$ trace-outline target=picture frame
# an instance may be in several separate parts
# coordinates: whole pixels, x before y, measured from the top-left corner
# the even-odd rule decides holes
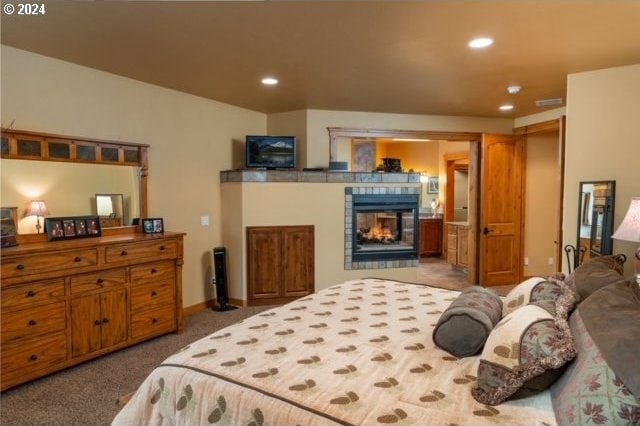
[[[143,231],[145,234],[164,233],[164,224],[162,218],[146,218],[142,220],[142,225]]]
[[[95,237],[101,236],[101,230],[99,216],[74,216],[72,217],[63,217],[45,218],[45,231],[49,241],[63,240],[80,238]]]
[[[0,210],[0,245],[2,248],[15,246],[18,245],[16,240],[17,230],[17,207],[2,207]]]
[[[439,192],[439,177],[437,176],[430,176],[432,177],[428,177],[427,184],[427,193],[430,194],[438,194]]]

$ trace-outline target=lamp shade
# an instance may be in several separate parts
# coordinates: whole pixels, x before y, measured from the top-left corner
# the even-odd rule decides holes
[[[45,216],[50,214],[43,200],[35,200],[30,203],[25,215],[28,216]]]
[[[633,197],[628,210],[622,222],[616,231],[612,236],[613,239],[635,242],[640,242],[640,197]]]

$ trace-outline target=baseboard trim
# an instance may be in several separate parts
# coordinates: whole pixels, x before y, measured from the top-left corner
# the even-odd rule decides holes
[[[183,308],[183,315],[186,317],[207,309],[211,309],[215,307],[217,302],[215,298],[192,305]],[[230,298],[229,304],[240,307],[246,307],[247,305],[246,301],[240,299]]]

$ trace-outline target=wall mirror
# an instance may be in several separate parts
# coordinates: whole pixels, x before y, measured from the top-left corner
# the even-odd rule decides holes
[[[1,206],[18,206],[17,221],[18,234],[36,234],[36,216],[26,216],[26,209],[31,200],[44,200],[51,216],[81,216],[99,214],[103,228],[130,226],[132,218],[147,216],[147,145],[124,142],[116,142],[15,130],[2,129],[1,148]]]
[[[580,256],[576,256],[575,267],[592,257],[612,254],[612,243],[611,236],[613,232],[613,222],[615,199],[615,181],[584,181],[579,184],[579,205],[577,232],[577,245]]]
[[[128,225],[127,216],[125,215],[124,200],[123,194],[96,194],[95,197],[96,213],[100,218],[102,228],[109,227]]]

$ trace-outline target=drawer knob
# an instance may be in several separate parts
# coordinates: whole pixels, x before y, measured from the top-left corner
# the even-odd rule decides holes
[[[32,290],[30,290],[29,292],[28,290],[27,297],[34,297],[36,296],[36,292],[35,292]]]
[[[38,357],[36,354],[32,354],[29,359],[31,360],[29,361],[35,361],[39,358]]]
[[[30,321],[29,319],[28,325],[31,326],[35,326],[37,323],[37,321],[32,319]]]
[[[97,284],[101,284],[105,281],[101,278],[98,278],[96,281]]]
[[[81,257],[77,256],[75,257],[74,258],[74,262],[80,262],[82,260]]]
[[[157,292],[156,291],[152,291],[151,294],[152,298],[153,297],[157,296]]]
[[[152,319],[151,323],[154,324],[155,324],[159,321],[158,320],[157,318],[152,318]]]
[[[158,271],[157,269],[153,268],[152,268],[150,272],[153,274],[157,273]]]
[[[98,319],[94,321],[94,325],[98,326],[99,325],[102,323],[101,320]]]
[[[102,323],[106,324],[109,323],[110,319],[109,321],[109,318],[104,318],[102,321]]]
[[[22,264],[19,264],[15,267],[19,270],[24,270],[25,268],[26,267]]]
[[[165,250],[165,246],[160,246],[159,249],[160,251],[164,251]]]
[[[127,256],[128,254],[126,250],[122,250],[120,254],[122,256]]]

